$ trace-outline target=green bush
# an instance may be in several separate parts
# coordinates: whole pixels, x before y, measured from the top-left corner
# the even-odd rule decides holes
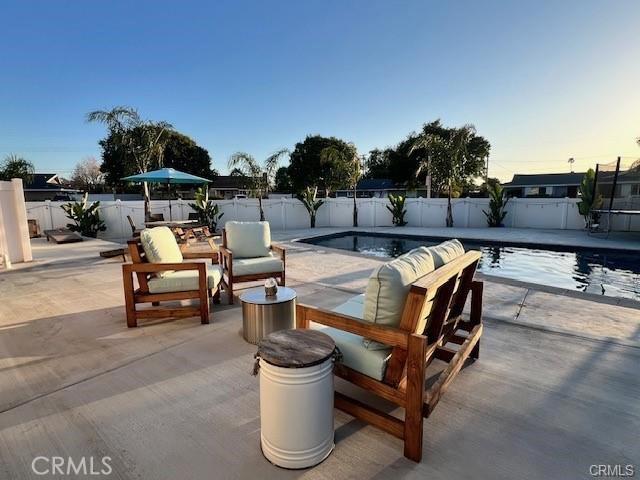
[[[74,222],[66,225],[72,231],[78,232],[83,236],[95,238],[97,237],[98,232],[107,230],[104,222],[100,219],[99,210],[98,210],[100,202],[94,202],[88,205],[88,195],[85,194],[82,202],[71,202],[61,206],[65,212],[67,217]]]
[[[487,218],[488,226],[491,227],[499,227],[503,226],[503,221],[507,213],[505,209],[508,202],[506,192],[500,184],[496,183],[488,186],[488,191],[490,199],[489,206],[489,212],[483,210],[483,212]]]
[[[406,198],[401,195],[397,195],[389,194],[388,198],[392,206],[385,207],[392,213],[392,221],[395,226],[403,226],[407,224],[404,218],[407,212],[407,211],[404,207]]]
[[[190,203],[189,206],[197,213],[199,222],[204,225],[208,226],[212,233],[216,231],[218,222],[225,213],[219,211],[219,205],[208,199],[208,193],[207,189],[201,187],[196,190],[194,203]]]

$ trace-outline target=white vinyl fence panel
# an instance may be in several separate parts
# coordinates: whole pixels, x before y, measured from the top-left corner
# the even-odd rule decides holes
[[[584,229],[584,222],[578,211],[576,199],[537,199],[509,199],[504,223],[506,227],[557,229]],[[131,217],[138,228],[144,225],[144,205],[142,201],[116,201],[100,202],[101,215],[107,226],[107,230],[99,235],[102,239],[126,239],[131,233],[127,216]],[[263,207],[266,219],[274,231],[309,228],[309,216],[301,201],[291,198],[263,199]],[[445,227],[447,199],[408,198],[405,205],[407,212],[405,218],[409,226],[420,227]],[[454,223],[456,227],[482,228],[487,226],[487,220],[483,210],[488,210],[489,199],[481,198],[452,200]],[[320,227],[351,227],[353,219],[353,200],[347,198],[327,199],[318,211],[316,225]],[[386,198],[357,199],[359,227],[377,227],[392,226],[392,216],[387,207],[389,203]],[[69,222],[61,207],[65,202],[45,202],[27,202],[27,216],[38,220],[41,229],[63,227]],[[259,208],[257,199],[235,199],[215,201],[224,215],[221,220],[222,225],[231,220],[244,221],[255,221],[259,219]],[[613,217],[613,230],[630,231],[640,231],[640,218]],[[185,220],[192,211],[189,205],[190,201],[177,200],[172,202],[171,212],[173,220]],[[169,201],[151,201],[151,213],[163,213],[165,219],[169,219]]]

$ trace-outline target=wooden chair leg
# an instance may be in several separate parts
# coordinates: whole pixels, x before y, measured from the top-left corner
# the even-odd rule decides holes
[[[134,287],[131,269],[127,265],[123,265],[123,283],[125,299],[125,304],[127,324],[129,328],[137,327],[137,320],[134,295]]]
[[[206,273],[205,266],[199,273],[199,289],[200,315],[202,324],[209,324],[209,315],[210,311],[209,298],[208,279]]]
[[[285,271],[282,271],[281,276],[281,286],[285,286],[286,285],[285,280]]]
[[[416,462],[420,462],[422,458],[423,424],[423,412],[425,369],[426,341],[426,337],[420,335],[412,334],[409,338],[408,346],[407,369],[407,378],[406,401],[404,429],[404,454],[407,458]]]
[[[220,304],[220,287],[218,287],[214,292],[212,297],[213,299],[213,303],[216,304]]]
[[[233,305],[234,301],[233,296],[233,282],[232,277],[228,277],[227,287],[228,303],[229,305]]]

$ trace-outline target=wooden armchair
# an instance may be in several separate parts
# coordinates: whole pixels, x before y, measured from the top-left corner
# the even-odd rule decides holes
[[[392,347],[391,354],[381,381],[361,373],[340,363],[336,364],[335,375],[405,409],[404,421],[338,392],[335,393],[335,406],[353,416],[380,428],[404,441],[404,456],[419,463],[422,457],[423,418],[431,414],[441,397],[468,357],[477,359],[479,355],[479,340],[482,333],[482,301],[483,283],[473,279],[481,253],[476,251],[470,251],[421,278],[411,286],[403,309],[399,328],[366,322],[359,318],[301,304],[297,304],[297,328],[309,328],[313,322],[354,334]],[[435,358],[449,363],[435,383],[425,390],[425,369]],[[471,310],[467,321],[460,318],[469,293],[471,294]]]
[[[270,231],[268,222],[227,222],[226,226],[222,231],[222,244],[219,248],[221,266],[223,273],[223,279],[229,300],[229,304],[233,304],[233,288],[236,283],[252,281],[274,277],[281,286],[285,286],[286,254],[285,249],[271,243]],[[251,251],[257,252],[252,256]]]
[[[202,324],[209,324],[209,299],[212,298],[215,304],[219,302],[222,275],[219,265],[213,265],[202,262],[189,262],[179,261],[156,263],[151,262],[142,245],[141,238],[137,237],[128,241],[128,245],[132,263],[127,263],[122,266],[127,322],[128,327],[137,327],[138,319],[171,317],[176,318],[200,316]],[[199,305],[160,307],[160,302],[181,300],[198,299]],[[136,305],[150,302],[153,308],[137,309]],[[137,276],[138,288],[134,287],[133,275]],[[193,254],[188,258],[199,258]],[[181,253],[178,258],[184,258]],[[164,279],[158,276],[164,274]],[[179,252],[177,244],[175,248]]]

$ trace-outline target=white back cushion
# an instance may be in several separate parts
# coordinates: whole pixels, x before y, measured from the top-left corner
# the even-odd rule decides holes
[[[244,222],[230,221],[225,224],[226,239],[228,248],[232,251],[234,258],[247,258],[264,257],[269,255],[271,242],[269,222]]]
[[[167,227],[157,227],[153,228],[142,230],[140,237],[142,246],[149,262],[154,263],[182,263],[183,257],[174,235],[172,231]],[[161,278],[173,271],[159,272],[155,275]]]
[[[378,267],[370,277],[366,289],[364,307],[364,320],[375,323],[397,327],[400,322],[405,302],[412,283],[434,270],[434,262],[431,252],[425,247],[419,247],[399,257]]]
[[[439,268],[445,264],[465,254],[464,248],[460,241],[456,239],[452,239],[444,242],[436,246],[430,247],[427,249],[432,253],[435,269]]]

